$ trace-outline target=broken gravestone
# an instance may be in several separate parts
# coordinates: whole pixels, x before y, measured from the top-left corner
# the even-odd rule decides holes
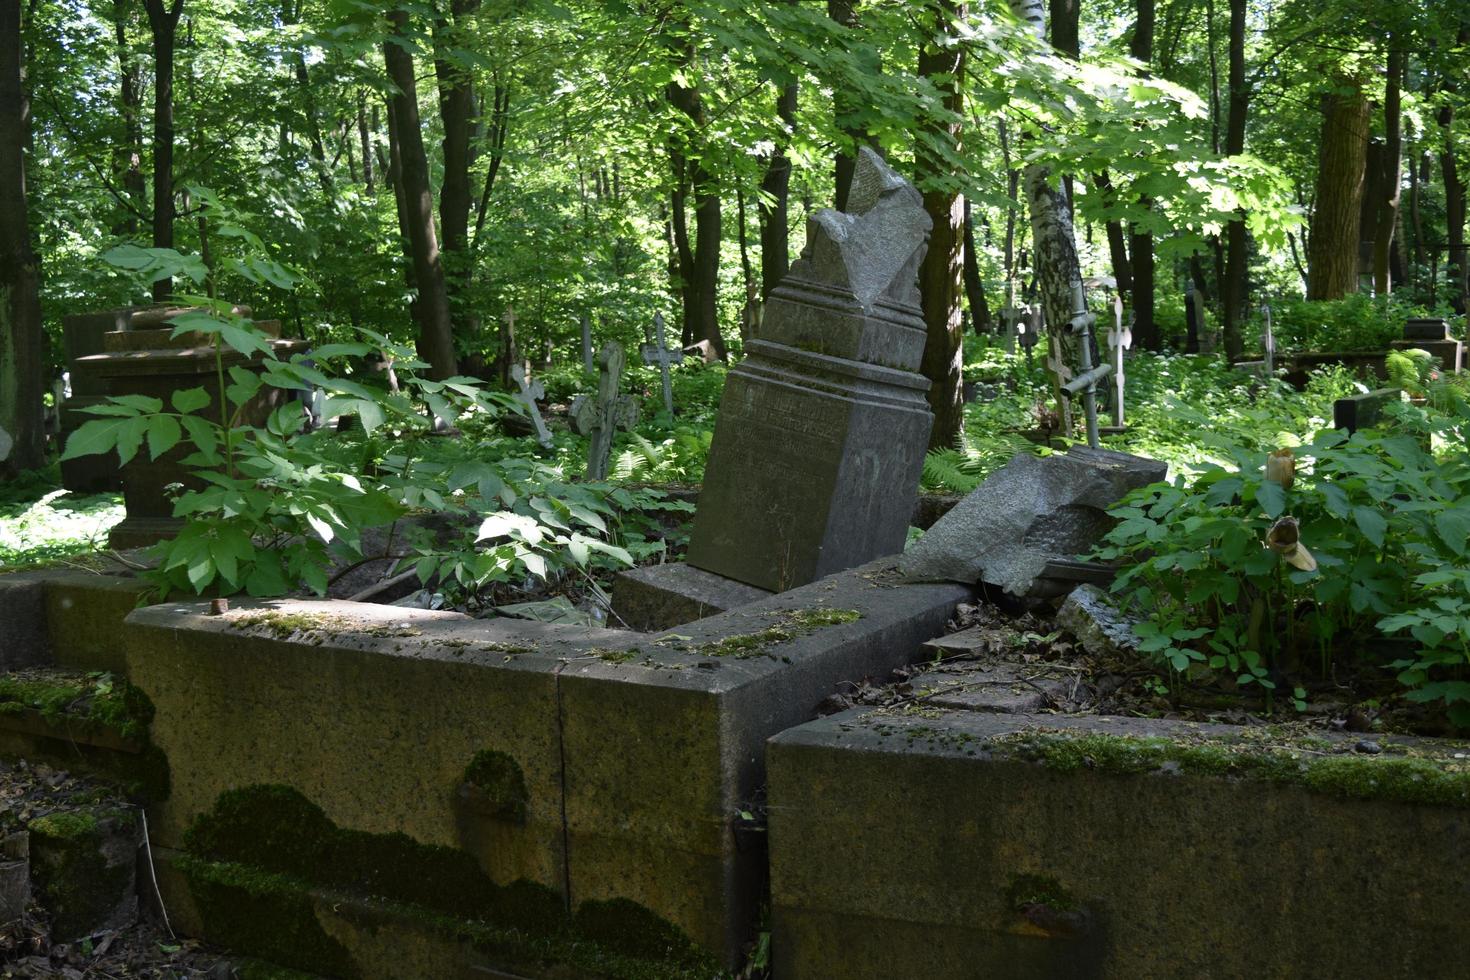
[[[968,584],[983,582],[1018,596],[1051,594],[1041,580],[1049,563],[1088,552],[1116,522],[1105,511],[1132,490],[1163,480],[1168,469],[1164,463],[1113,451],[1073,446],[1066,453],[1042,457],[1024,453],[1016,456],[940,519],[902,558],[899,569],[907,581],[956,581]]]
[[[618,390],[625,361],[625,354],[621,344],[610,340],[599,353],[599,388],[595,396],[580,395],[573,401],[570,410],[573,427],[578,434],[589,436],[588,462],[586,476],[590,481],[606,480],[615,429],[631,429],[637,424],[638,406],[634,399]]]
[[[926,339],[916,280],[931,225],[919,193],[866,147],[860,153],[846,213],[824,208],[810,219],[806,249],[769,298],[759,336],[746,343],[746,358],[728,374],[689,550],[690,565],[763,589],[781,591],[903,549],[932,419],[925,396],[929,382],[917,372]]]
[[[1134,630],[1135,625],[1142,622],[1142,617],[1131,615],[1119,608],[1111,594],[1095,585],[1082,584],[1072,591],[1062,603],[1055,620],[1057,626],[1072,634],[1085,651],[1098,656],[1114,656],[1137,653],[1139,647],[1139,638]]]

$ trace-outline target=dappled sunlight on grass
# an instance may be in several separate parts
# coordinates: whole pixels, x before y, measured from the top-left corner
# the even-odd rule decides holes
[[[120,493],[110,493],[79,496],[62,489],[52,489],[33,499],[16,499],[7,486],[0,501],[0,571],[8,571],[88,553],[106,546],[107,531],[125,515]]]

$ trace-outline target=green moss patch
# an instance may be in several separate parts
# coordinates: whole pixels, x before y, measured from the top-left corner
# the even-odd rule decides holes
[[[133,896],[137,818],[130,812],[112,807],[58,811],[29,822],[31,870],[40,903],[48,910],[56,935],[64,939],[81,936],[106,926]]]
[[[1168,773],[1256,779],[1283,785],[1295,785],[1323,794],[1352,799],[1382,799],[1412,803],[1470,807],[1470,765],[1465,761],[1418,755],[1334,753],[1291,743],[1279,744],[1222,737],[1189,739],[1049,731],[1033,731],[998,737],[990,743],[999,755],[1010,755],[1066,772],[1084,769],[1120,774]]]
[[[367,624],[332,615],[271,611],[240,616],[231,620],[231,626],[237,630],[260,629],[279,639],[288,639],[300,634],[315,632],[335,635],[346,633],[379,637],[408,637],[421,635],[421,631],[412,627],[394,624]]]
[[[496,816],[518,823],[524,822],[529,795],[522,770],[514,758],[503,752],[484,750],[476,754],[464,773],[464,786],[482,809],[488,809]]]
[[[321,931],[311,892],[373,900],[377,907],[517,963],[565,963],[593,975],[630,980],[689,980],[722,976],[715,963],[675,927],[633,902],[584,903],[574,923],[556,892],[526,881],[500,886],[483,874],[473,856],[452,848],[419,843],[402,834],[374,834],[337,827],[323,811],[292,787],[265,785],[227,791],[184,835],[185,856],[179,866],[189,880],[211,941],[288,966],[333,976],[350,977],[360,973],[347,951]],[[466,782],[485,786],[512,799],[525,789],[518,765],[502,752],[479,752],[466,771]]]
[[[139,689],[109,673],[99,672],[85,674],[51,671],[22,671],[0,676],[0,713],[18,714],[28,710],[38,710],[47,722],[54,725],[75,724],[91,729],[109,728],[122,738],[144,741],[154,714],[154,707]]]
[[[862,614],[856,610],[819,608],[791,610],[779,614],[778,622],[762,630],[748,634],[737,634],[701,644],[692,644],[676,634],[666,636],[657,642],[691,653],[708,657],[731,657],[737,659],[747,659],[762,656],[772,656],[768,648],[789,642],[799,637],[811,634],[821,628],[853,622],[861,618]]]

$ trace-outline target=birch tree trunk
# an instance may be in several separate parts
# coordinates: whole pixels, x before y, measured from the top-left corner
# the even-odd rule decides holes
[[[1071,293],[1072,285],[1082,279],[1070,209],[1063,183],[1052,175],[1050,166],[1032,162],[1024,168],[1023,183],[1030,212],[1033,242],[1034,262],[1042,305],[1049,333],[1056,341],[1053,359],[1049,358],[1048,368],[1064,434],[1071,432],[1071,415],[1068,400],[1061,396],[1060,388],[1073,347],[1066,329],[1073,313]],[[1040,39],[1046,39],[1046,0],[1008,0],[1010,11]]]

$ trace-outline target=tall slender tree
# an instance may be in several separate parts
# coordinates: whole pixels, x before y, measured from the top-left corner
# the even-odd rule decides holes
[[[1368,140],[1370,105],[1360,80],[1345,76],[1322,98],[1323,116],[1310,238],[1308,243],[1309,299],[1335,299],[1357,291],[1358,259],[1362,199]]]
[[[1135,341],[1142,349],[1157,351],[1162,349],[1162,336],[1155,319],[1155,251],[1152,233],[1145,227],[1135,224],[1130,227],[1128,247],[1131,282],[1131,304],[1134,323],[1133,330]],[[1152,62],[1155,26],[1155,0],[1136,0],[1136,20],[1130,40],[1130,55],[1146,67]],[[1145,197],[1139,205],[1147,210],[1152,204]]]
[[[387,14],[391,30],[383,45],[386,73],[395,90],[390,95],[390,111],[394,122],[389,137],[397,144],[400,215],[406,234],[414,283],[417,293],[415,306],[418,323],[417,353],[430,365],[430,376],[439,380],[456,374],[457,364],[445,278],[435,224],[428,163],[422,139],[409,17],[405,9],[394,9]]]
[[[30,129],[29,106],[24,80],[21,0],[0,0],[0,217],[0,322],[0,443],[9,443],[8,452],[0,453],[0,475],[9,476],[44,464],[43,402],[45,337],[42,327],[39,297],[39,259],[33,249],[28,220],[25,161]]]
[[[933,26],[929,41],[921,48],[918,61],[918,75],[930,79],[942,96],[945,115],[929,122],[930,132],[920,137],[916,149],[918,182],[923,191],[924,206],[933,224],[927,250],[919,271],[919,284],[927,337],[921,369],[930,382],[928,397],[934,420],[930,438],[931,447],[954,446],[963,427],[961,281],[964,257],[964,201],[957,191],[938,182],[946,168],[928,141],[959,143],[963,99],[961,87],[965,58],[958,34],[967,10],[963,1],[937,0],[933,7]]]
[[[172,248],[174,244],[175,207],[173,165],[175,145],[173,84],[174,76],[177,26],[184,8],[184,0],[174,0],[170,6],[163,0],[144,0],[144,6],[149,20],[154,58],[153,187],[152,243],[155,248]],[[153,282],[153,298],[160,302],[172,292],[171,280],[165,277]]]
[[[1244,215],[1240,213],[1227,224],[1225,278],[1223,286],[1223,337],[1226,357],[1237,361],[1243,354],[1243,332],[1248,290],[1248,245]],[[1249,97],[1245,71],[1246,0],[1230,0],[1228,87],[1228,103],[1225,150],[1228,157],[1243,154]]]

